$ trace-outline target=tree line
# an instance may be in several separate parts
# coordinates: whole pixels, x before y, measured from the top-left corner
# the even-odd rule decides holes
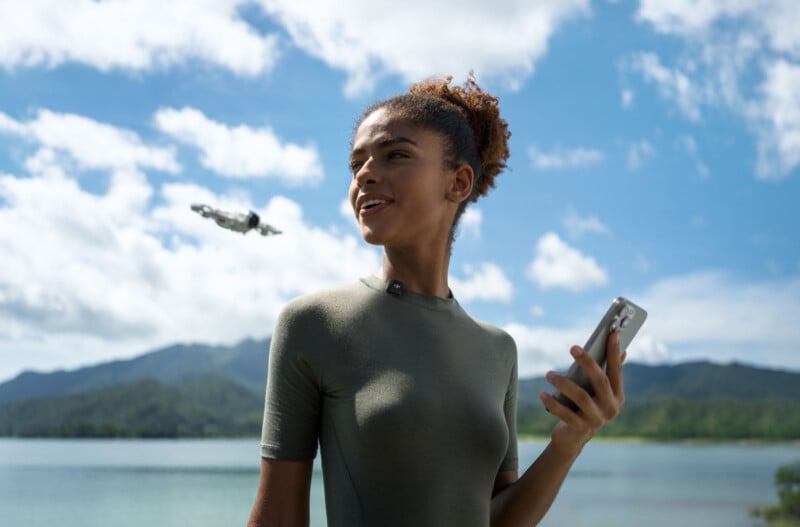
[[[170,384],[147,380],[110,388],[55,397],[28,399],[0,405],[0,436],[13,437],[220,437],[253,436],[260,434],[264,395],[228,379],[216,377],[197,377]],[[653,440],[754,440],[783,441],[800,439],[800,400],[696,400],[666,399],[661,400],[630,401],[625,404],[620,415],[600,432],[601,437],[632,437]],[[548,436],[557,420],[538,404],[522,401],[518,413],[518,431],[521,435]]]

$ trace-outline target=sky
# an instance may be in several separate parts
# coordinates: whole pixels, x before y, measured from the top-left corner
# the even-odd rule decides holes
[[[345,198],[351,177],[347,164],[354,123],[368,104],[406,91],[411,82],[451,74],[460,83],[472,70],[481,86],[497,96],[511,131],[509,169],[498,177],[496,189],[468,209],[455,242],[448,283],[469,314],[508,330],[517,342],[522,378],[569,365],[569,345],[583,344],[612,298],[626,296],[649,311],[648,320],[628,350],[629,360],[653,365],[706,360],[800,371],[800,32],[800,3],[793,0],[575,0],[483,1],[407,0],[401,4],[359,0],[105,0],[0,0],[0,287],[0,383],[26,370],[55,371],[127,358],[176,343],[233,344],[247,338],[267,338],[284,303],[298,295],[350,283],[379,269],[381,250],[362,241]],[[284,234],[269,237],[225,231],[189,209],[195,201],[230,210],[254,211]]]

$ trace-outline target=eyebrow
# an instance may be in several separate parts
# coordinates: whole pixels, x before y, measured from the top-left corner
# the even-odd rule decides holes
[[[377,144],[378,148],[386,148],[386,147],[401,143],[405,143],[410,144],[414,146],[418,146],[417,142],[408,137],[402,136],[395,136],[387,138],[381,141]],[[362,147],[351,151],[350,157],[357,155],[363,154],[366,150]]]

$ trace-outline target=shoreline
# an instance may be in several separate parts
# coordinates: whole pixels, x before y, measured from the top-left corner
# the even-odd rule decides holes
[[[729,445],[752,446],[800,446],[800,438],[778,440],[749,438],[745,439],[690,438],[682,439],[661,439],[638,436],[601,436],[592,438],[589,443],[640,444],[663,444],[686,445]],[[205,436],[157,437],[132,437],[128,436],[112,437],[105,437],[43,436],[0,436],[0,441],[118,441],[122,442],[131,441],[157,442],[162,441],[260,441],[260,435],[251,436],[217,436],[209,437]],[[550,439],[549,435],[518,434],[517,438],[518,442],[535,443],[547,443]]]
[[[800,446],[800,438],[790,439],[781,439],[777,440],[752,438],[743,439],[729,438],[731,439],[708,438],[680,438],[668,439],[650,438],[642,436],[596,436],[590,440],[590,443],[645,444],[674,444],[697,445],[754,445],[758,446],[767,445],[779,445]],[[520,442],[524,441],[529,442],[547,442],[551,439],[549,435],[540,435],[518,434],[517,438]]]

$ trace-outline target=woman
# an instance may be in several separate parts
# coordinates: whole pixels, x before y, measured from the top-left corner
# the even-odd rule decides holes
[[[518,478],[515,424],[517,382],[516,349],[512,338],[502,330],[468,316],[450,293],[447,280],[451,248],[458,221],[467,204],[487,194],[509,155],[507,124],[500,116],[496,98],[481,90],[470,77],[462,87],[450,86],[450,78],[414,84],[408,93],[373,105],[363,114],[353,139],[350,160],[352,175],[349,198],[365,241],[384,247],[380,273],[345,288],[308,295],[290,302],[279,318],[272,340],[262,442],[262,472],[250,526],[308,526],[310,478],[318,441],[321,451],[329,527],[535,525],[545,514],[583,445],[618,411],[623,399],[620,351],[615,334],[609,340],[607,374],[576,345],[570,352],[594,383],[594,397],[557,373],[548,374],[548,381],[580,406],[575,413],[544,392],[540,395],[546,409],[561,419],[547,447],[531,467]]]

